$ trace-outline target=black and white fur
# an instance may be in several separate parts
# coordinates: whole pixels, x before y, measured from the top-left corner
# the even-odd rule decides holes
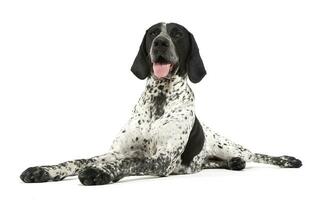
[[[199,172],[203,169],[216,168],[239,170],[245,168],[246,162],[254,162],[270,164],[285,168],[297,168],[302,166],[301,161],[293,157],[287,156],[276,157],[254,153],[231,141],[221,136],[199,121],[194,112],[194,95],[187,82],[187,77],[194,83],[199,83],[206,73],[193,35],[182,26],[174,23],[158,23],[147,30],[131,70],[139,79],[147,79],[147,83],[144,91],[133,110],[132,115],[127,124],[121,130],[118,136],[114,141],[108,153],[87,159],[83,159],[65,162],[55,165],[31,167],[25,170],[20,177],[26,183],[53,181],[58,181],[70,176],[78,175],[80,182],[85,185],[99,185],[117,181],[126,176],[143,175],[167,176],[173,174],[187,174]],[[171,70],[167,77],[159,79],[155,77],[152,68],[154,62],[171,63]]]

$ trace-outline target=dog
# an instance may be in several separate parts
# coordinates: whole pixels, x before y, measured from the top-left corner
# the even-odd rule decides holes
[[[245,168],[247,162],[255,162],[276,165],[283,168],[298,168],[302,166],[302,161],[290,156],[281,156],[277,157],[255,153],[221,136],[199,121],[195,113],[194,104],[194,95],[188,84],[187,79],[194,83],[200,82],[206,74],[205,68],[199,52],[198,46],[193,35],[184,26],[174,23],[158,23],[149,28],[145,34],[131,69],[134,75],[141,80],[147,79],[145,90],[132,111],[132,115],[127,124],[123,127],[107,153],[87,159],[82,159],[65,162],[55,165],[31,167],[25,170],[20,176],[21,180],[27,183],[34,183],[52,181],[59,181],[69,176],[77,175],[82,185],[101,185],[119,181],[123,177],[129,176],[150,175],[163,177],[178,174],[189,174],[196,173],[204,169],[220,168],[234,170],[241,170]]]

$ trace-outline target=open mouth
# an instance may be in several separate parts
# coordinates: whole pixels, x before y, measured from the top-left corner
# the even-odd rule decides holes
[[[153,71],[155,76],[160,79],[160,78],[164,78],[168,76],[171,71],[173,65],[170,63],[153,63]]]

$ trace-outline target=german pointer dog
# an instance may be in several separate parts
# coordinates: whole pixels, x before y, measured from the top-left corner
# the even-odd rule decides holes
[[[220,168],[234,170],[241,170],[245,168],[247,162],[253,162],[270,164],[285,168],[298,168],[302,166],[301,161],[293,157],[287,156],[276,157],[252,152],[245,148],[221,136],[199,121],[194,110],[194,95],[187,81],[187,76],[192,83],[199,83],[206,73],[197,44],[192,34],[181,25],[173,23],[158,23],[149,28],[144,35],[139,51],[131,68],[135,76],[140,79],[147,79],[146,87],[134,108],[131,117],[126,125],[121,130],[118,136],[114,141],[108,153],[87,159],[82,159],[64,162],[56,165],[51,165],[31,167],[25,170],[20,177],[26,183],[54,181],[59,181],[69,176],[77,175],[82,185],[100,185],[118,181],[122,178],[127,176],[150,175],[162,177],[175,174],[189,174],[198,172],[204,169]]]

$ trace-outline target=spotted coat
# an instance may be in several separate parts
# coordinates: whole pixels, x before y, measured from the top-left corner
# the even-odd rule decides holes
[[[167,176],[171,174],[185,174],[196,173],[203,169],[218,168],[237,170],[243,169],[248,161],[277,165],[281,167],[298,167],[302,165],[301,161],[293,157],[287,156],[276,157],[253,153],[247,149],[221,136],[199,121],[195,114],[194,103],[194,95],[188,84],[187,77],[194,83],[199,82],[206,73],[193,35],[180,25],[172,23],[170,24],[160,23],[153,26],[147,31],[131,70],[138,78],[143,79],[147,78],[145,89],[133,110],[129,120],[119,133],[106,154],[90,158],[64,162],[56,165],[50,165],[31,167],[25,170],[20,177],[24,182],[35,182],[58,181],[70,176],[78,175],[82,185],[99,185],[117,181],[126,176],[144,175]],[[152,72],[152,62],[169,68],[159,68],[163,71]],[[166,76],[162,78],[156,78],[156,72],[158,76]],[[146,61],[150,56],[150,62]],[[170,71],[165,73],[165,69]]]

